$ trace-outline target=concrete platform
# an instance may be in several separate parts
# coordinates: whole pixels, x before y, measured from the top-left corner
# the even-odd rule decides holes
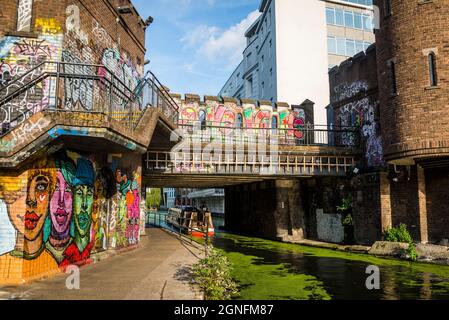
[[[138,248],[132,251],[107,257],[103,257],[97,263],[80,269],[80,290],[67,290],[66,281],[69,275],[63,274],[44,280],[21,286],[0,287],[0,299],[51,300],[202,300],[202,293],[190,284],[191,274],[191,266],[205,256],[202,249],[198,244],[183,241],[168,232],[158,229],[147,229],[147,236],[143,237]]]

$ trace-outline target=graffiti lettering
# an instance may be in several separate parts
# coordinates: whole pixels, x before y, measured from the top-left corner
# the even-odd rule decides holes
[[[33,0],[19,0],[18,7],[18,14],[17,31],[22,31],[29,32],[31,31],[32,9],[33,4]]]

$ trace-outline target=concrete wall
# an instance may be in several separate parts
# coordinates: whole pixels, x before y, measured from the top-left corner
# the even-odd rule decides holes
[[[90,255],[95,252],[132,246],[139,243],[141,175],[140,155],[124,154],[121,158],[109,157],[105,154],[87,154],[66,150],[41,159],[26,167],[14,172],[0,172],[0,219],[3,223],[9,219],[10,223],[2,224],[0,237],[7,245],[2,247],[0,259],[0,283],[19,283],[38,278],[65,268],[70,265],[82,265],[90,262]]]
[[[325,214],[322,208],[316,211],[317,219],[317,229],[318,239],[324,241],[334,243],[342,243],[344,240],[344,228],[342,225],[342,216],[338,214]]]

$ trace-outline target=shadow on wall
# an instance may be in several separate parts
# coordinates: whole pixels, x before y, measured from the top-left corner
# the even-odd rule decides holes
[[[120,167],[118,162],[104,166],[95,160],[94,155],[83,155],[68,151],[44,160],[14,177],[0,176],[0,238],[2,243],[0,261],[0,283],[19,283],[63,270],[70,265],[82,265],[90,263],[90,253],[137,244],[139,240],[140,201],[141,179],[138,167],[127,171]]]

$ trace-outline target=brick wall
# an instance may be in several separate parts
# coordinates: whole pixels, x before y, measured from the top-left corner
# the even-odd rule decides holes
[[[367,170],[371,170],[385,166],[379,117],[378,87],[376,49],[374,45],[367,49],[366,54],[362,52],[344,62],[339,66],[335,67],[330,71],[331,111],[333,118],[329,120],[336,129],[345,129],[345,127],[355,127],[357,134],[345,133],[341,135],[336,135],[337,142],[350,145],[355,144],[353,140],[360,141],[362,149],[365,155],[364,163]]]

